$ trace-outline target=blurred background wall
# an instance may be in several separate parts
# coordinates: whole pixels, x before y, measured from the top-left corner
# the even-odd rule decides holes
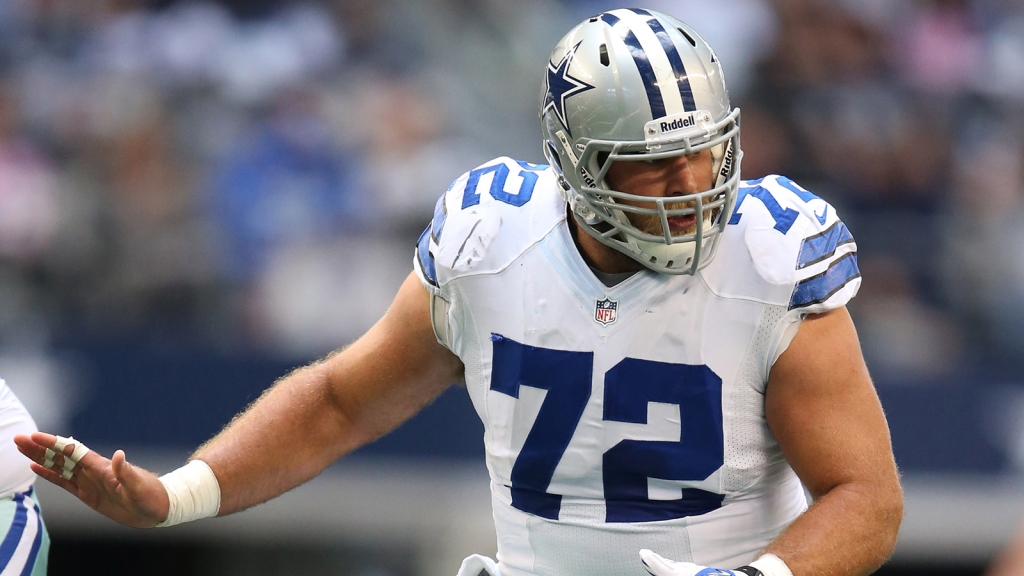
[[[413,244],[438,197],[459,174],[499,154],[542,163],[537,110],[543,66],[556,40],[576,22],[616,4],[597,0],[380,0],[286,1],[0,0],[0,373],[35,414],[41,429],[73,434],[96,448],[128,447],[130,456],[166,472],[282,374],[356,338],[380,316],[411,266]],[[977,574],[1011,535],[1024,508],[1024,5],[1018,0],[648,0],[646,4],[690,22],[716,48],[743,116],[744,177],[784,173],[834,204],[858,240],[864,287],[851,306],[870,367],[889,417],[897,459],[908,481],[908,514],[897,555],[886,573]],[[329,574],[399,576],[454,574],[463,553],[493,550],[480,427],[462,390],[454,389],[396,434],[362,451],[286,499],[231,518],[160,532],[124,531],[44,487],[44,513],[54,535],[50,573],[215,574]]]

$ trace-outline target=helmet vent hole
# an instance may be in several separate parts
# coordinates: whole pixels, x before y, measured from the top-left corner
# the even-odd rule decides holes
[[[672,267],[674,263],[675,262],[671,260],[666,263],[667,268],[668,267]]]
[[[589,21],[591,23],[597,22],[599,18],[599,16],[594,16],[590,18]]]
[[[696,42],[694,38],[681,28],[677,28],[682,35],[686,38],[693,47],[696,47]]]
[[[549,158],[556,166],[559,171],[562,171],[561,160],[557,151],[550,142],[547,142],[547,146],[549,154]]]
[[[650,258],[650,263],[655,264],[657,263],[657,258],[653,256],[651,257]]]
[[[601,44],[599,48],[600,60],[601,64],[606,67],[610,66],[610,60],[608,55],[607,44]]]

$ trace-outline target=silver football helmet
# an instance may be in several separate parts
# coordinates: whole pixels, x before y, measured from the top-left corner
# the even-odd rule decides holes
[[[722,68],[713,50],[691,27],[673,17],[652,10],[620,9],[596,15],[572,29],[555,47],[547,67],[540,112],[545,156],[559,174],[560,190],[581,227],[599,241],[626,254],[655,271],[676,274],[692,274],[710,264],[736,199],[740,178],[739,109],[731,108]],[[711,189],[687,195],[655,198],[613,190],[604,180],[611,164],[618,161],[647,161],[698,153],[711,150],[713,175]],[[661,224],[659,233],[645,231],[630,221],[630,214],[656,218]],[[694,225],[681,232],[672,232],[668,219],[693,215]]]

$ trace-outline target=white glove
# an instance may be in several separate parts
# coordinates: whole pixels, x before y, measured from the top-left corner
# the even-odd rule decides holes
[[[456,576],[502,576],[495,562],[491,558],[481,555],[475,554],[465,558]]]
[[[639,551],[641,560],[646,570],[653,576],[746,576],[746,574],[732,570],[708,567],[688,562],[680,562],[669,560],[648,549],[644,549]]]

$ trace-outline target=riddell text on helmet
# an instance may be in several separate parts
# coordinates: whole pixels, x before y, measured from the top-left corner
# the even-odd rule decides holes
[[[683,118],[678,118],[670,122],[660,122],[660,128],[663,133],[664,132],[695,126],[695,117],[691,115]]]

